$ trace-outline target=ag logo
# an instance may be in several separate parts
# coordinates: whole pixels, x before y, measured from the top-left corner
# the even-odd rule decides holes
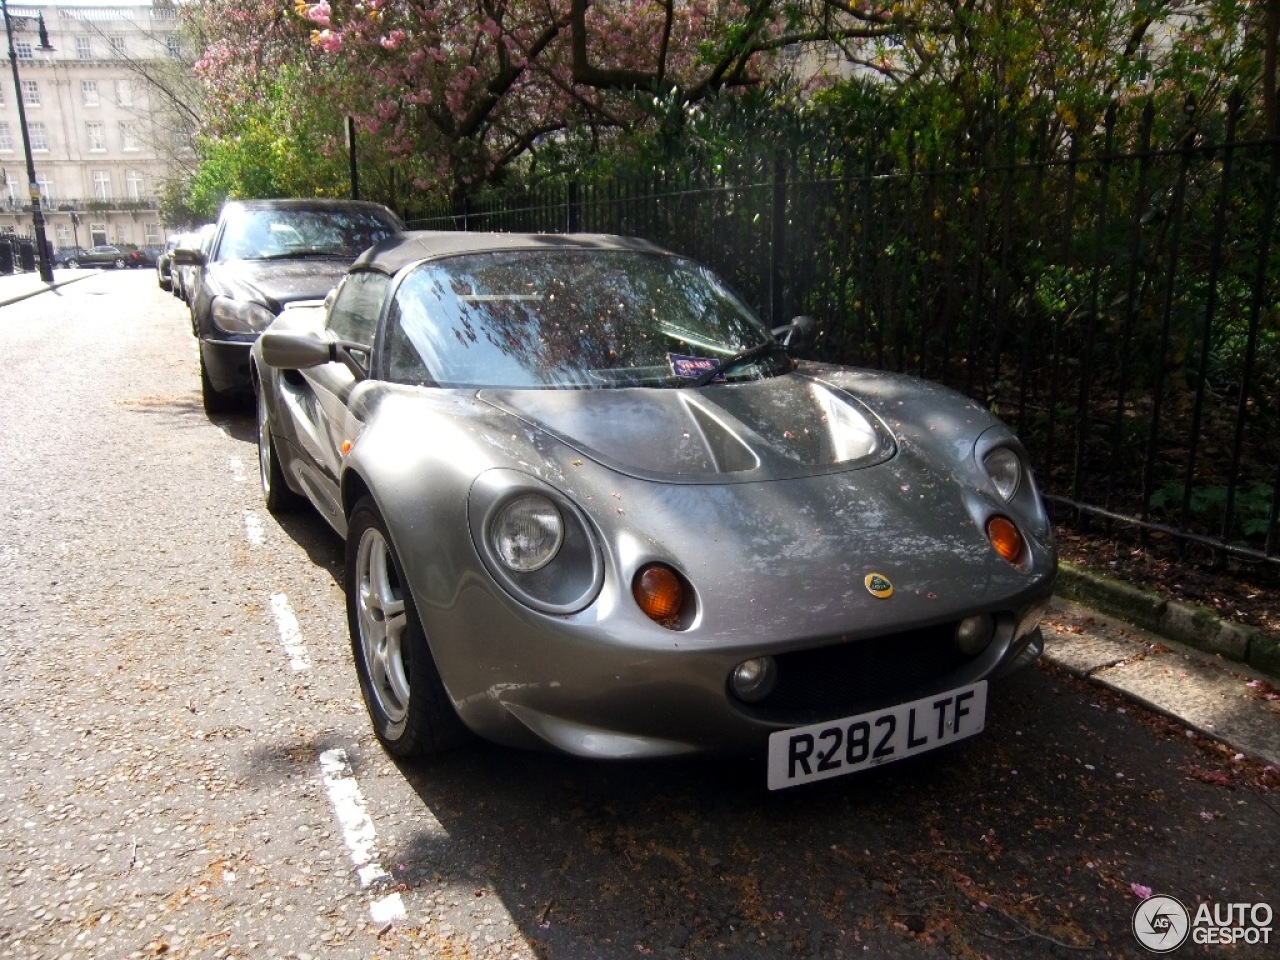
[[[892,596],[894,588],[888,578],[881,574],[873,572],[866,575],[864,583],[868,591],[874,596],[884,599]]]
[[[1153,953],[1168,953],[1180,947],[1187,939],[1190,926],[1190,916],[1184,906],[1175,898],[1164,895],[1156,895],[1144,900],[1136,909],[1131,922],[1135,937],[1142,946]]]

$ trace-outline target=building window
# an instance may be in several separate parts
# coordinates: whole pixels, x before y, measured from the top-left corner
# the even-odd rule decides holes
[[[125,151],[136,151],[140,149],[135,124],[131,123],[120,123],[121,148]]]
[[[133,81],[126,79],[116,80],[116,91],[118,104],[124,106],[131,106],[134,102],[134,90]]]
[[[14,148],[11,129],[8,121],[0,121],[0,152],[11,152]]]
[[[90,246],[97,246],[106,245],[108,241],[107,226],[105,223],[90,223]]]
[[[37,172],[36,181],[42,201],[47,203],[53,201],[53,196],[52,181],[47,173],[41,172]]]
[[[107,147],[104,124],[100,122],[86,122],[86,128],[88,147],[91,152],[105,152]]]
[[[122,57],[126,54],[125,43],[126,38],[122,36],[112,36],[108,38],[112,52],[117,56]]]
[[[92,41],[91,37],[85,36],[77,36],[75,39],[75,49],[77,58],[81,60],[88,60],[93,58]]]
[[[165,43],[168,56],[173,59],[181,59],[180,40],[175,34],[168,34],[165,39]]]
[[[144,246],[157,247],[163,244],[159,223],[149,222],[144,225]]]
[[[33,48],[31,42],[25,39],[19,39],[14,41],[14,48],[17,55],[17,59],[23,61],[29,61],[33,59]]]
[[[102,170],[97,170],[93,172],[94,190],[94,194],[97,199],[102,200],[110,200],[112,195],[110,175],[108,171]]]
[[[81,83],[83,104],[87,107],[95,107],[100,105],[100,99],[98,83],[96,80],[83,80]]]
[[[127,197],[132,200],[142,200],[144,193],[144,177],[140,172],[131,170],[126,173],[126,185]]]
[[[21,82],[23,101],[26,106],[40,106],[40,90],[39,81],[35,80],[22,80]]]
[[[30,144],[32,151],[46,151],[49,149],[48,142],[47,129],[45,123],[41,122],[33,122],[28,124],[28,131]]]
[[[72,245],[72,232],[69,225],[65,223],[58,223],[55,228],[55,232],[56,244],[58,249],[63,249]]]

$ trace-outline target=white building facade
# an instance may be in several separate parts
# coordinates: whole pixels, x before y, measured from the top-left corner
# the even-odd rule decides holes
[[[0,37],[0,147],[0,231],[29,236],[32,229],[27,172],[17,100],[22,98],[50,249],[110,243],[160,247],[167,236],[159,216],[159,194],[173,163],[157,150],[167,135],[155,125],[146,76],[147,64],[180,59],[177,12],[171,3],[106,5],[45,3],[33,5],[9,2],[8,9],[13,28],[20,84],[16,90],[6,44]],[[37,17],[42,15],[53,52],[41,51]]]

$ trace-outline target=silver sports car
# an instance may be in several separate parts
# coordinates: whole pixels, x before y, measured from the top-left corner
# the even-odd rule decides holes
[[[414,755],[454,745],[471,732],[497,742],[602,758],[658,757],[701,751],[758,752],[774,789],[844,774],[939,747],[983,730],[988,682],[1032,662],[1043,648],[1038,624],[1057,571],[1050,525],[1020,441],[980,405],[939,386],[904,376],[795,360],[790,351],[814,325],[805,317],[772,331],[706,267],[644,242],[615,236],[424,233],[397,234],[363,253],[325,303],[286,309],[253,347],[262,484],[268,508],[278,511],[305,497],[345,539],[347,611],[356,671],[379,740],[395,755]]]

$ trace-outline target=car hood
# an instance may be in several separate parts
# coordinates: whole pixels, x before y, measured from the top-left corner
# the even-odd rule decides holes
[[[706,625],[677,635],[680,646],[743,644],[860,635],[955,619],[977,609],[1019,610],[1042,601],[1052,586],[1054,559],[1051,534],[1043,514],[1021,515],[1031,556],[1025,568],[1002,561],[982,531],[988,516],[1013,509],[1000,501],[975,456],[977,439],[991,429],[1013,436],[980,406],[943,387],[892,374],[804,364],[791,376],[691,390],[459,391],[367,383],[355,389],[353,411],[368,425],[346,462],[371,488],[393,531],[409,532],[397,543],[410,570],[423,571],[439,566],[439,541],[418,533],[428,527],[450,528],[466,521],[426,505],[423,477],[434,477],[435,488],[473,489],[472,480],[495,468],[509,470],[560,491],[590,518],[624,584],[642,563],[660,561],[682,571],[698,589]],[[423,601],[442,608],[454,603],[452,594],[434,592],[452,580],[420,575]],[[888,579],[896,599],[888,603],[863,583],[871,575]]]
[[[349,260],[310,258],[301,260],[278,260],[260,261],[240,260],[211,263],[206,270],[208,281],[215,294],[238,300],[260,301],[276,314],[287,303],[300,300],[323,299],[347,272]]]
[[[793,478],[875,465],[893,456],[895,446],[889,431],[877,416],[850,394],[811,378],[795,375],[698,390],[619,389],[588,391],[482,390],[478,399],[548,433],[584,455],[616,471],[639,478],[676,482],[740,482]]]

